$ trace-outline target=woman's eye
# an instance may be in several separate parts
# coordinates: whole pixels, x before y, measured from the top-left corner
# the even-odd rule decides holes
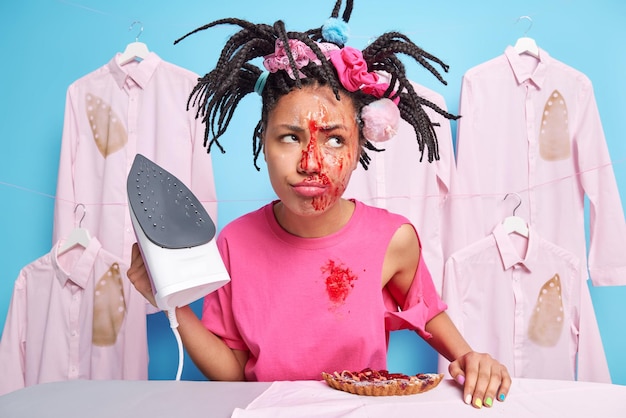
[[[337,137],[329,137],[327,141],[330,147],[337,148],[341,147],[343,145],[343,141],[341,138]]]
[[[297,136],[293,135],[283,135],[285,136],[281,137],[281,142],[286,143],[294,143],[298,142],[298,140]]]

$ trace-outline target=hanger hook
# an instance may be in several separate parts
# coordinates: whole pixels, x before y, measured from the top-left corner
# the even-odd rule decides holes
[[[140,24],[140,30],[136,37],[135,41],[138,42],[139,38],[143,32],[144,28],[142,22],[138,20],[132,22],[128,30],[131,31],[136,24]]]
[[[518,200],[518,204],[517,205],[513,210],[513,216],[515,216],[516,210],[520,207],[522,203],[522,199],[520,195],[519,194],[515,192],[511,192],[506,194],[503,200],[506,200],[509,195],[513,195],[517,196]]]
[[[529,25],[528,26],[524,32],[524,36],[526,36],[532,27],[533,25],[533,21],[531,17],[527,15],[523,15],[525,16],[521,16],[517,19],[516,23],[519,23],[522,19],[526,19],[529,21]]]
[[[82,216],[79,221],[79,228],[82,228],[82,222],[84,219],[86,215],[86,208],[84,204],[80,203],[79,203],[75,206],[74,213],[75,215],[79,206],[83,208],[83,212]]]

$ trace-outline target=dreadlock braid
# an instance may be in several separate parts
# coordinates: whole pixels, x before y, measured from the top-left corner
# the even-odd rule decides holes
[[[262,97],[261,117],[252,134],[254,163],[255,168],[259,170],[257,162],[263,148],[262,140],[264,127],[271,112],[282,97],[296,88],[312,85],[329,86],[339,101],[341,94],[351,98],[356,112],[362,147],[359,161],[366,170],[371,160],[367,151],[382,151],[362,136],[363,122],[360,117],[363,107],[379,99],[360,90],[350,92],[344,88],[331,61],[324,55],[318,43],[331,41],[324,39],[322,26],[301,32],[286,31],[284,21],[278,20],[273,25],[257,24],[234,18],[227,18],[214,21],[196,29],[176,40],[175,44],[195,33],[220,25],[236,25],[241,29],[229,38],[223,48],[214,69],[198,80],[188,99],[187,108],[196,107],[196,118],[202,118],[205,127],[204,145],[209,153],[213,144],[225,152],[219,140],[226,131],[240,102],[246,95],[255,91],[255,86],[263,75],[264,87],[259,92]],[[457,118],[416,93],[411,82],[407,79],[404,65],[397,54],[408,55],[436,77],[442,83],[447,84],[433,64],[439,65],[446,73],[449,67],[439,59],[420,48],[406,36],[397,32],[387,32],[368,45],[362,52],[368,70],[386,73],[390,78],[389,86],[382,96],[394,100],[399,98],[398,108],[401,117],[414,128],[422,161],[426,147],[428,162],[439,159],[438,144],[434,127],[425,110],[427,106],[450,120]],[[281,70],[269,73],[266,78],[261,69],[249,62],[275,53],[277,40],[282,44],[291,72]],[[290,40],[300,41],[312,51],[320,62],[298,67],[291,49]],[[347,24],[353,9],[353,0],[346,0],[341,20]],[[338,20],[344,0],[336,0],[329,21]],[[343,49],[344,38],[337,37],[333,43]]]
[[[342,18],[343,21],[348,22],[350,18],[352,12],[353,6],[353,0],[347,0],[346,5]],[[343,2],[342,0],[337,0],[335,5],[331,13],[331,17],[333,18],[337,18],[339,14],[340,9]]]
[[[406,36],[397,32],[388,32],[380,36],[363,50],[364,57],[370,57],[375,60],[377,56],[385,57],[398,52],[406,54],[412,57],[431,72],[442,84],[447,84],[438,71],[429,63],[425,60],[433,61],[442,67],[446,73],[450,67],[436,57],[428,53],[416,45]]]
[[[261,72],[259,68],[247,62],[251,60],[273,52],[276,36],[272,27],[264,24],[255,24],[239,19],[232,18],[214,21],[189,33],[176,41],[175,44],[192,34],[222,24],[239,25],[242,29],[230,38],[222,50],[215,68],[199,80],[189,96],[187,108],[197,107],[196,117],[201,117],[206,127],[204,139],[204,145],[209,153],[213,143],[224,153],[224,149],[219,142],[219,138],[224,134],[240,101],[246,95],[254,91],[254,85]]]
[[[396,54],[401,53],[413,58],[436,77],[443,85],[447,83],[433,65],[429,61],[436,63],[446,72],[450,69],[443,61],[425,51],[414,43],[406,36],[397,32],[387,32],[376,39],[363,50],[363,57],[371,70],[387,72],[391,77],[390,86],[395,86],[400,95],[401,99],[398,105],[402,118],[414,127],[422,160],[425,146],[428,148],[428,161],[439,160],[438,145],[435,131],[429,117],[424,110],[424,106],[430,107],[436,112],[449,119],[459,118],[445,111],[435,104],[417,95],[412,85],[407,78],[404,66]]]

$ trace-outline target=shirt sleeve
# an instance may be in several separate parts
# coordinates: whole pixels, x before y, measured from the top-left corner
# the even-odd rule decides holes
[[[74,212],[76,199],[74,183],[74,164],[77,146],[80,138],[76,113],[76,107],[74,101],[74,88],[71,86],[67,89],[64,119],[57,182],[55,205],[54,209],[53,232],[52,242],[55,243],[61,239],[65,238],[70,232],[77,225],[74,218]]]
[[[201,117],[195,118],[195,111],[190,111],[186,112],[189,119],[190,129],[192,135],[193,147],[191,158],[191,177],[189,187],[200,202],[201,201],[209,214],[216,227],[218,223],[218,213],[217,196],[211,155],[203,145],[205,128]],[[214,148],[211,152],[216,152]]]
[[[24,277],[20,274],[14,286],[14,289],[0,343],[0,386],[0,396],[21,388],[25,387],[25,349],[26,293]]]
[[[581,116],[578,120],[579,125],[574,129],[579,156],[578,160],[581,183],[589,200],[589,248],[588,265],[592,282],[595,286],[616,285],[626,285],[626,223],[614,172],[604,134],[592,87],[588,82],[580,91],[582,104]]]
[[[605,383],[611,383],[611,377],[603,346],[601,337],[597,323],[592,301],[587,283],[583,282],[580,287],[580,298],[578,340],[577,375],[577,381],[583,381]]]
[[[457,121],[456,144],[456,161],[455,174],[451,177],[449,196],[445,206],[442,230],[442,239],[444,254],[444,261],[457,251],[467,246],[484,236],[482,229],[482,223],[474,220],[483,218],[482,202],[479,191],[482,189],[479,183],[478,163],[481,159],[477,145],[479,136],[477,119],[481,119],[475,114],[480,110],[488,108],[487,104],[481,102],[481,95],[476,93],[477,88],[474,84],[472,78],[473,71],[469,71],[462,77],[459,106],[459,113],[462,117]]]
[[[447,306],[439,296],[436,289],[429,271],[421,256],[417,270],[410,288],[407,294],[404,305],[399,310],[394,299],[385,287],[383,293],[383,297],[387,311],[385,314],[385,325],[387,331],[392,331],[404,329],[414,330],[423,338],[428,339],[433,336],[425,330],[426,323],[438,314],[446,310]]]

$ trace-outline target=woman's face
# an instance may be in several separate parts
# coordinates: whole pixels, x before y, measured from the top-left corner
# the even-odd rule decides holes
[[[351,99],[344,94],[339,102],[335,97],[330,87],[308,86],[301,89],[295,89],[280,99],[273,111],[269,113],[266,128],[264,132],[264,151],[272,187],[286,208],[298,215],[312,215],[322,213],[337,202],[345,190],[352,172],[356,167],[360,153],[359,134],[355,112]]]

